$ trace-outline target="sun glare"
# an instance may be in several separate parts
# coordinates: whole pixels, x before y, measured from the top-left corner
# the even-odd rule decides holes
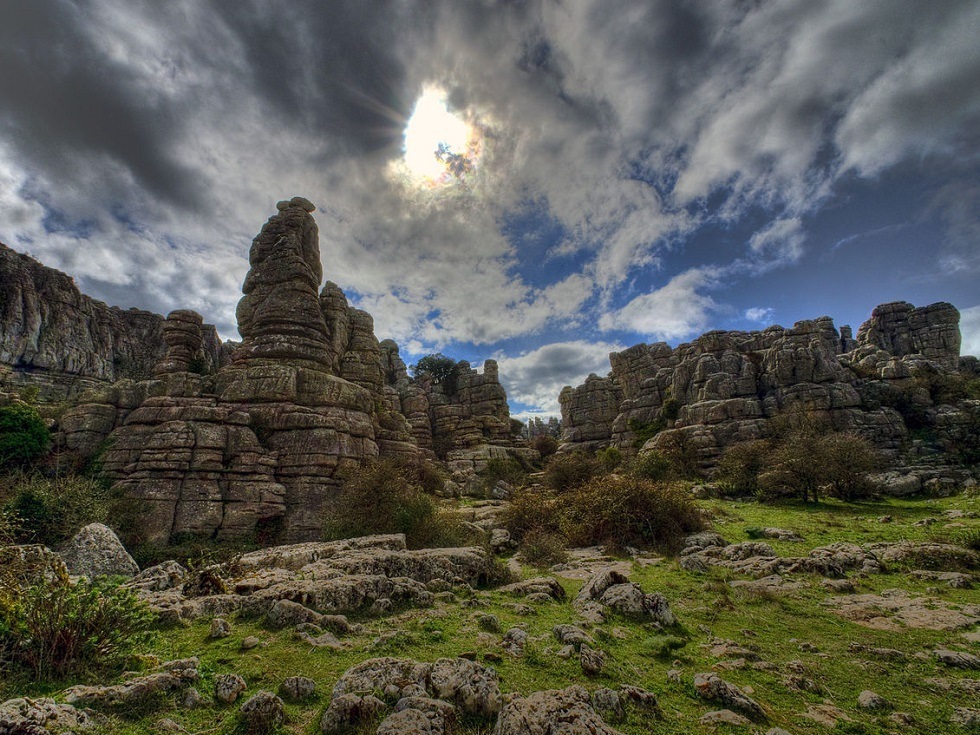
[[[471,125],[448,110],[445,93],[437,88],[427,88],[417,102],[404,131],[404,164],[413,178],[431,185],[444,184],[460,178],[473,167],[477,145],[477,133]]]

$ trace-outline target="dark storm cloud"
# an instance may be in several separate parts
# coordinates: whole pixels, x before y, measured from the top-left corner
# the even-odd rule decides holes
[[[87,33],[90,3],[59,0],[4,0],[0,9],[0,128],[4,138],[13,143],[32,165],[54,177],[71,179],[95,157],[104,155],[127,168],[142,186],[156,195],[186,203],[198,192],[192,170],[174,160],[168,149],[180,127],[176,109],[155,104],[139,91],[139,82],[130,69],[107,58]]]

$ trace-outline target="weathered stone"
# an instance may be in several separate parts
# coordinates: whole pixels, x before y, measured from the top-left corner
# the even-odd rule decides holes
[[[286,700],[292,702],[297,702],[305,700],[313,696],[316,690],[316,682],[308,677],[298,676],[293,676],[286,678],[280,686],[279,691],[282,697]]]
[[[560,690],[548,690],[535,692],[526,697],[515,697],[506,704],[501,711],[492,735],[548,735],[553,732],[565,735],[621,735],[618,731],[608,726],[592,707],[589,694],[585,689],[579,686],[573,686]]]
[[[0,735],[45,735],[93,731],[101,729],[99,721],[91,715],[68,704],[60,704],[49,698],[16,698],[0,703]]]
[[[230,704],[236,701],[241,693],[247,689],[247,685],[244,679],[240,676],[236,674],[222,674],[215,677],[215,699],[222,704]]]
[[[371,694],[367,694],[363,696],[345,693],[339,694],[335,692],[329,706],[322,716],[320,724],[322,735],[340,735],[365,722],[375,719],[384,709],[384,702]]]
[[[271,735],[285,722],[286,718],[284,704],[280,698],[271,692],[264,690],[260,690],[241,705],[239,712],[245,731],[251,735]]]
[[[697,673],[694,679],[695,692],[702,698],[708,701],[717,702],[727,707],[743,713],[754,719],[765,719],[765,713],[761,706],[736,686],[720,678],[715,673]]]
[[[70,574],[94,578],[104,576],[117,576],[132,578],[139,572],[139,567],[123,546],[111,528],[100,523],[93,523],[84,527],[61,549],[60,554],[64,560]]]

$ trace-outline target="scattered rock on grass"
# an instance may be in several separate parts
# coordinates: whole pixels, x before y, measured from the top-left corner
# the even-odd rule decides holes
[[[589,693],[581,686],[572,686],[561,690],[547,690],[535,692],[526,697],[514,697],[502,708],[493,735],[527,735],[531,733],[558,733],[598,735],[622,735],[618,731],[608,726],[591,705]]]
[[[215,680],[215,699],[219,702],[225,704],[232,704],[238,699],[239,695],[247,689],[247,685],[244,679],[240,676],[236,674],[223,674],[217,676]]]
[[[245,731],[251,735],[272,735],[285,721],[285,710],[283,701],[273,693],[265,690],[260,690],[243,704],[239,711]]]
[[[738,687],[722,679],[713,673],[697,673],[694,678],[694,686],[697,694],[704,700],[716,702],[743,713],[755,719],[765,719],[765,714],[761,705],[746,694]]]
[[[316,688],[315,681],[307,677],[299,676],[292,676],[285,679],[280,686],[279,692],[283,699],[290,702],[298,702],[311,698],[315,692]]]

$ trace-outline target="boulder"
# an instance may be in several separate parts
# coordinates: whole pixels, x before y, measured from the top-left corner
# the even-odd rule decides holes
[[[592,706],[589,693],[581,686],[571,686],[565,689],[538,691],[526,697],[514,697],[502,708],[492,735],[549,735],[556,732],[565,735],[621,735],[618,731],[608,726]]]

